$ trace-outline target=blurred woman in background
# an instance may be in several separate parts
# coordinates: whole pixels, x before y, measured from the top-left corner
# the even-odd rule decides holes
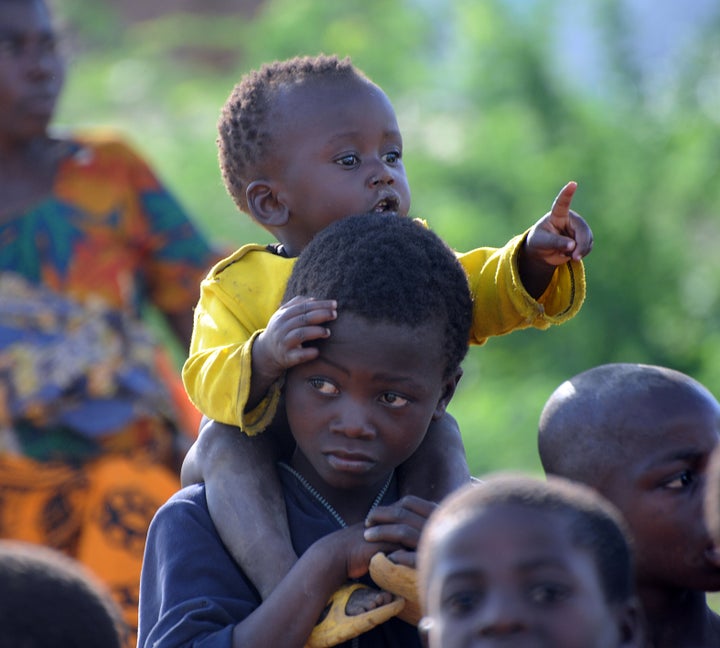
[[[48,130],[64,80],[64,64],[58,51],[57,36],[46,0],[4,0],[0,4],[0,537],[26,540],[63,550],[92,569],[113,591],[131,628],[136,626],[138,585],[146,528],[156,508],[179,486],[179,462],[196,430],[197,418],[189,406],[169,356],[157,345],[142,318],[149,306],[159,312],[184,350],[188,347],[200,280],[218,255],[144,160],[122,140],[106,133],[57,134]]]

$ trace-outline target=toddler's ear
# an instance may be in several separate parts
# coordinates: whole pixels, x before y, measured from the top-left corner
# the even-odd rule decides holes
[[[262,226],[266,228],[282,227],[287,224],[289,217],[289,211],[287,207],[279,198],[272,182],[261,180],[255,180],[248,184],[246,195],[249,210],[253,218]]]

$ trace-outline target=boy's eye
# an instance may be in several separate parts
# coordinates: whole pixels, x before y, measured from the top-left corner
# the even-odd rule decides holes
[[[359,163],[359,159],[357,155],[353,154],[344,155],[336,160],[336,163],[344,167],[351,168],[355,166]]]
[[[564,585],[556,583],[543,583],[534,585],[529,588],[529,597],[532,602],[541,605],[550,605],[564,600],[570,595],[570,588]]]
[[[339,393],[339,391],[335,385],[329,381],[321,378],[312,378],[308,381],[312,388],[319,392],[323,394],[330,395],[335,395]]]
[[[399,161],[401,157],[401,153],[398,151],[393,151],[388,153],[383,156],[384,161],[389,164],[395,164]]]
[[[396,393],[392,392],[384,392],[380,397],[381,402],[386,405],[392,408],[399,408],[403,407],[408,404],[409,400],[406,398]]]
[[[447,610],[450,615],[458,617],[472,613],[477,607],[482,597],[479,592],[468,590],[470,591],[461,591],[448,596],[443,603],[443,607]]]
[[[694,483],[695,479],[693,474],[691,470],[686,470],[681,473],[664,484],[666,488],[674,490],[678,490],[686,488]]]

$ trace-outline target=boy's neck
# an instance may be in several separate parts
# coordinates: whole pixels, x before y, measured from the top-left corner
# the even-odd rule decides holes
[[[705,592],[690,590],[675,590],[640,587],[640,597],[646,618],[648,646],[652,648],[711,648],[720,646],[720,617],[708,607]]]
[[[342,491],[320,486],[319,488],[303,475],[301,471],[290,462],[289,467],[313,496],[325,506],[332,515],[339,515],[342,521],[349,526],[365,520],[369,512],[378,505],[392,485],[393,473],[388,476],[387,480],[372,489],[343,489]]]

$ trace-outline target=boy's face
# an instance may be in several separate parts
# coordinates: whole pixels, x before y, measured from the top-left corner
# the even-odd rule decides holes
[[[21,1],[0,1],[0,137],[19,140],[43,135],[52,116],[62,86],[64,69],[63,63],[56,50],[55,35],[48,10],[44,3],[39,0],[33,2]]]
[[[450,527],[432,555],[426,601],[426,642],[430,648],[457,648],[507,646],[515,648],[617,648],[621,646],[640,646],[631,605],[610,605],[606,601],[596,565],[590,553],[572,544],[566,520],[558,514],[515,505],[493,505],[466,522]]]
[[[395,211],[404,216],[410,211],[410,191],[402,159],[402,140],[394,110],[388,98],[377,86],[361,80],[343,81],[315,81],[303,87],[289,89],[283,93],[273,116],[275,155],[267,170],[269,177],[276,178],[277,197],[289,209],[289,221],[282,231],[297,254],[316,233],[343,217],[375,210]]]
[[[443,331],[440,324],[428,324],[417,327],[371,322],[346,311],[331,326],[331,336],[320,344],[320,354],[317,359],[294,367],[287,373],[285,389],[286,409],[290,428],[297,444],[293,465],[330,503],[347,497],[348,491],[377,492],[393,469],[405,461],[419,446],[433,417],[442,414],[454,388],[456,379],[443,379],[445,361],[442,349]]]
[[[639,586],[649,588],[673,588],[713,591],[720,590],[720,568],[711,559],[712,542],[703,517],[703,502],[709,457],[720,439],[720,409],[716,401],[703,392],[689,387],[651,396],[634,408],[633,433],[623,434],[623,455],[613,458],[613,466],[600,490],[621,510],[631,528],[635,542]]]

